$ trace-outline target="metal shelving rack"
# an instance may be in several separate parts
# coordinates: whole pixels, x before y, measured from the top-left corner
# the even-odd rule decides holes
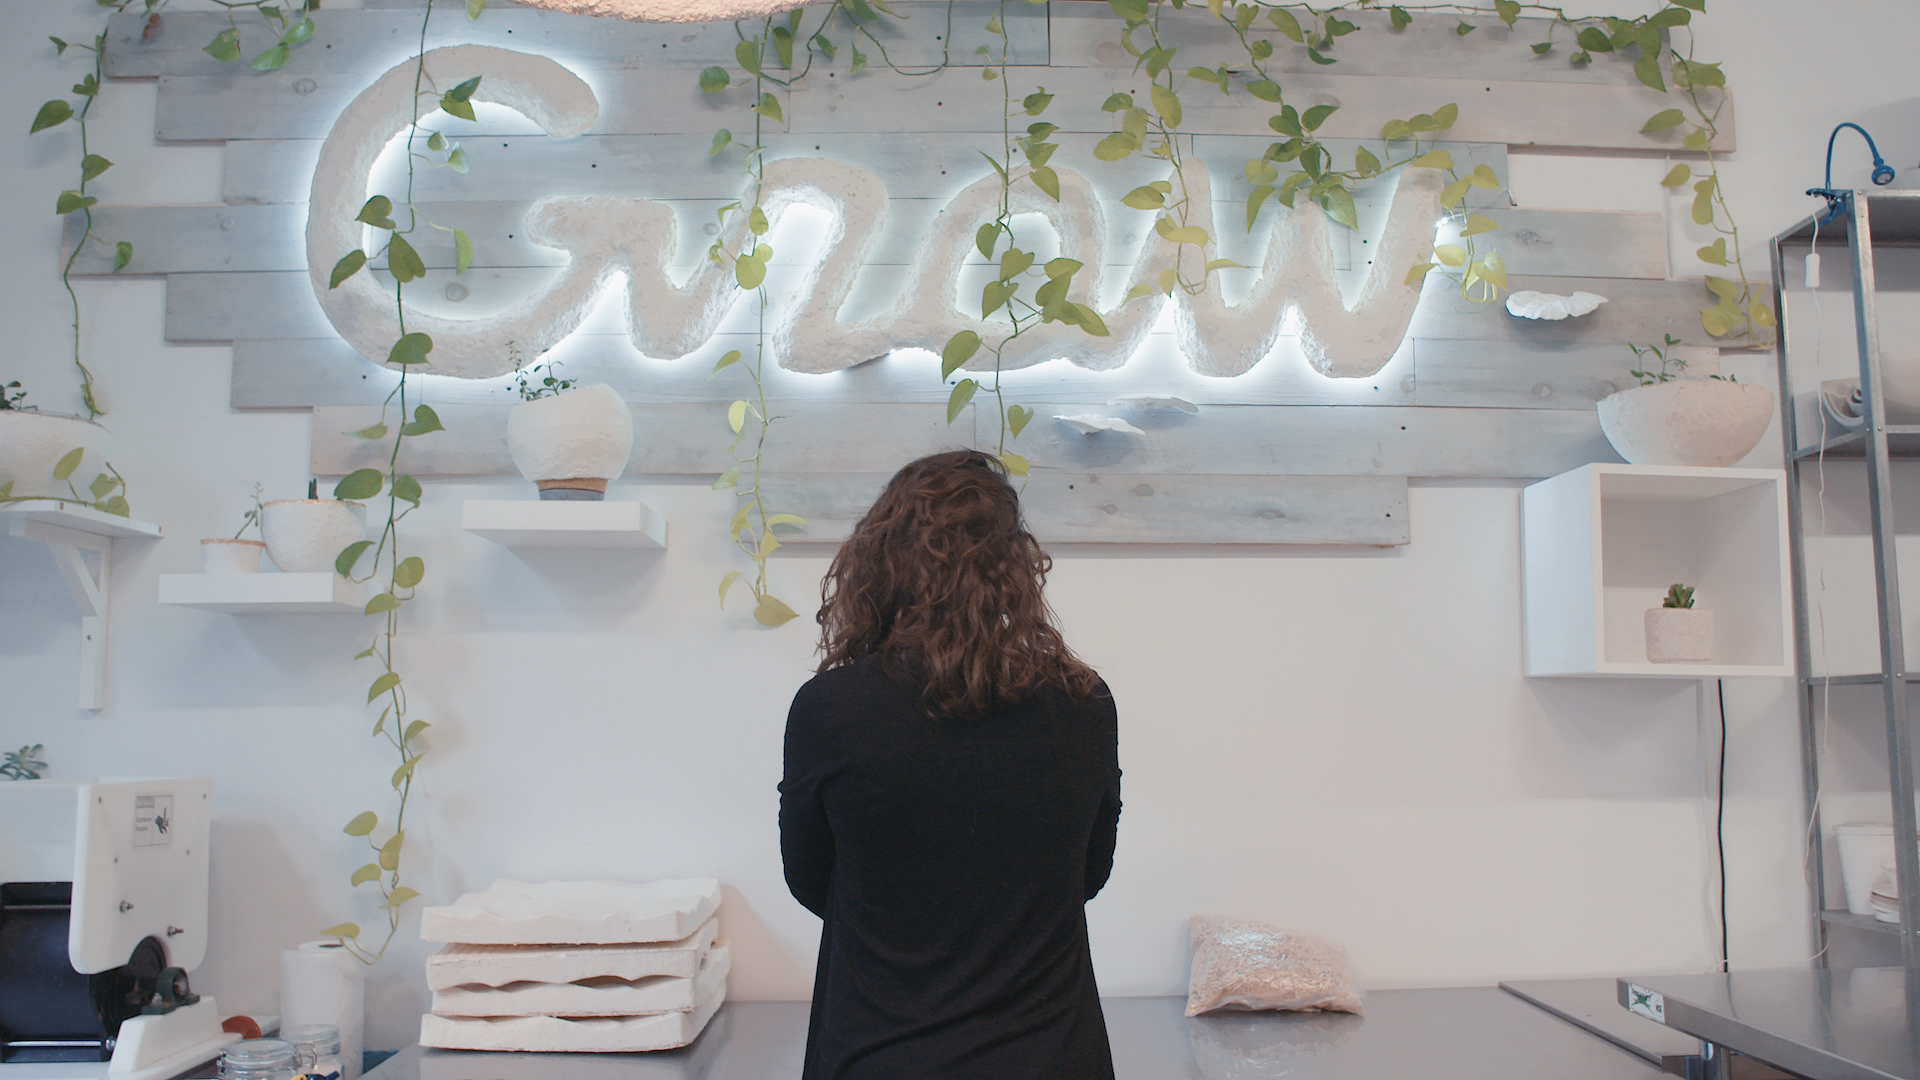
[[[1920,676],[1908,671],[1902,627],[1892,494],[1892,461],[1920,458],[1920,425],[1891,425],[1886,418],[1876,306],[1874,247],[1920,247],[1920,191],[1845,191],[1831,207],[1776,236],[1770,244],[1774,309],[1781,316],[1776,342],[1788,480],[1789,536],[1803,753],[1803,779],[1813,841],[1811,887],[1823,967],[1830,926],[1842,926],[1897,935],[1905,965],[1920,968],[1920,838],[1916,832],[1910,686]],[[1892,820],[1902,919],[1897,925],[1825,907],[1824,832],[1818,809],[1820,766],[1815,710],[1815,690],[1828,684],[1881,685],[1889,760]],[[1804,536],[1800,495],[1802,465],[1823,456],[1865,459],[1881,663],[1878,673],[1831,676],[1813,675],[1807,597]],[[1786,280],[1784,250],[1810,250],[1817,236],[1820,247],[1845,241],[1849,255],[1865,424],[1859,429],[1807,446],[1799,439],[1782,283]],[[1816,374],[1815,407],[1820,407]]]

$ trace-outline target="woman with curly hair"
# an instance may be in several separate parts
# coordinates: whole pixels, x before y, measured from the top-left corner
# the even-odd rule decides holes
[[[822,586],[820,672],[795,695],[787,726],[779,824],[786,877],[794,897],[823,920],[803,1080],[1112,1080],[1113,1067],[1090,956],[1084,906],[1106,883],[1112,864],[1120,806],[1115,707],[1101,678],[1067,649],[1041,592],[1051,562],[1022,523],[1017,495],[996,458],[965,450],[921,458],[899,471],[840,549]]]

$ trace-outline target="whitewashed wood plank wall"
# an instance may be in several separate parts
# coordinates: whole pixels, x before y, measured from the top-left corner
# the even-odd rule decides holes
[[[1701,345],[1699,283],[1670,280],[1661,215],[1513,208],[1503,192],[1474,191],[1470,204],[1506,226],[1491,237],[1520,288],[1598,291],[1612,301],[1589,318],[1533,324],[1430,284],[1399,355],[1370,380],[1330,380],[1309,369],[1291,337],[1245,377],[1203,379],[1185,368],[1169,333],[1156,333],[1120,372],[1087,372],[1056,363],[1006,376],[1011,394],[1040,415],[1015,447],[1037,465],[1026,496],[1036,531],[1057,542],[1407,544],[1406,477],[1537,477],[1614,456],[1598,429],[1593,402],[1627,382],[1628,344],[1674,336]],[[409,57],[419,36],[420,0],[372,0],[365,11],[321,11],[317,36],[280,71],[261,75],[216,62],[200,48],[226,23],[218,14],[125,15],[109,21],[107,75],[159,81],[158,138],[226,144],[222,205],[97,207],[96,233],[136,245],[131,272],[167,276],[166,338],[234,344],[234,407],[314,409],[313,470],[332,476],[369,463],[374,448],[342,434],[365,425],[398,376],[354,353],[325,320],[306,277],[306,202],[321,143],[344,105],[381,73]],[[732,25],[651,26],[498,6],[473,24],[445,3],[429,28],[428,47],[479,42],[553,57],[590,80],[603,108],[589,135],[555,143],[520,119],[489,112],[461,131],[474,171],[424,170],[416,189],[428,216],[474,237],[476,263],[456,279],[449,250],[423,249],[431,272],[409,298],[452,318],[537,291],[567,256],[528,241],[522,222],[537,197],[621,193],[669,202],[681,226],[681,268],[701,257],[705,221],[741,187],[737,162],[705,154],[714,129],[745,126],[744,91],[701,94],[694,73],[732,60]],[[1633,155],[1674,153],[1676,137],[1637,130],[1664,102],[1613,55],[1574,68],[1562,48],[1537,58],[1526,45],[1566,34],[1539,20],[1484,24],[1464,38],[1435,16],[1397,33],[1368,13],[1323,68],[1278,35],[1273,65],[1291,103],[1340,105],[1321,132],[1344,159],[1387,120],[1457,102],[1461,114],[1445,145],[1465,168],[1484,163],[1504,180],[1509,146],[1544,146]],[[1002,89],[973,71],[995,3],[903,1],[907,22],[878,29],[900,66],[955,65],[925,78],[817,69],[793,87],[769,157],[826,156],[868,169],[886,184],[894,223],[862,273],[863,289],[882,294],[917,257],[925,230],[954,192],[988,172],[979,150],[997,150]],[[769,451],[770,493],[811,520],[795,541],[840,539],[893,466],[917,452],[996,441],[991,412],[944,423],[945,387],[930,356],[911,351],[828,377],[770,370],[768,389],[785,407]],[[612,384],[632,403],[639,435],[630,473],[708,475],[725,467],[728,435],[719,414],[733,388],[706,375],[721,352],[753,344],[739,324],[677,362],[635,354],[620,315],[604,303],[565,347],[566,375]],[[1062,127],[1057,165],[1083,173],[1107,199],[1164,174],[1153,162],[1096,163],[1091,145],[1112,128],[1104,97],[1140,89],[1104,4],[1058,2],[1006,10],[1016,93],[1042,85],[1057,96],[1045,119]],[[1256,265],[1264,253],[1244,231],[1244,162],[1273,141],[1265,106],[1195,83],[1186,95],[1183,149],[1209,164],[1223,254]],[[512,473],[503,438],[508,381],[424,376],[412,382],[440,411],[449,431],[409,445],[416,475]],[[1147,435],[1084,435],[1050,418],[1057,412],[1107,411],[1115,394],[1172,392],[1202,406],[1202,413],[1125,412]],[[1201,12],[1167,20],[1181,65],[1233,63],[1237,45]],[[1146,238],[1152,216],[1113,208],[1108,262],[1117,265]],[[1345,283],[1366,273],[1370,239],[1342,232],[1334,256]],[[774,278],[815,256],[791,245],[776,256]],[[82,252],[76,273],[111,273],[101,250]],[[1386,194],[1361,190],[1361,218],[1379,214]],[[246,55],[269,43],[243,22]]]

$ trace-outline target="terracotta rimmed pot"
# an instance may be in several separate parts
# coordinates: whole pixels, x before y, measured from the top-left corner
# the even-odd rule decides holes
[[[1648,661],[1655,663],[1709,663],[1714,658],[1714,626],[1712,612],[1708,609],[1659,607],[1646,610],[1644,625]]]
[[[1765,386],[1712,379],[1678,379],[1630,388],[1610,395],[1598,403],[1599,422],[1611,445],[1629,463],[1647,465],[1727,467],[1745,457],[1764,435],[1773,414],[1774,390]]]
[[[349,545],[366,537],[365,506],[358,502],[324,499],[276,501],[265,503],[261,516],[261,530],[267,551],[277,567],[286,572],[334,572],[337,556]]]
[[[247,539],[225,538],[209,538],[201,540],[204,562],[203,569],[206,574],[250,574],[259,572],[261,557],[266,549],[265,542]]]
[[[60,460],[77,447],[86,451],[73,475],[75,487],[83,491],[94,476],[102,473],[112,445],[112,435],[101,424],[80,417],[32,410],[0,409],[0,485],[12,480],[14,495],[70,495],[64,482],[54,480],[53,472]]]
[[[518,471],[539,488],[542,500],[601,500],[610,480],[624,473],[631,453],[634,435],[631,410],[615,390],[602,383],[522,403],[510,411],[507,428],[508,446]]]

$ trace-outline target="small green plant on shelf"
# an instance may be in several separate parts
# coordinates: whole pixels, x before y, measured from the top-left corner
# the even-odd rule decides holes
[[[1663,600],[1662,607],[1674,609],[1693,609],[1695,588],[1677,584],[1671,585]]]
[[[24,404],[28,393],[21,388],[22,384],[17,379],[0,386],[0,411],[8,410],[21,411],[37,411],[37,407]]]
[[[1674,347],[1680,344],[1680,340],[1669,334],[1665,334],[1663,345],[1629,345],[1638,362],[1638,367],[1629,370],[1629,374],[1638,380],[1639,385],[1644,386],[1672,381],[1680,377],[1686,371],[1688,364],[1685,358],[1674,351]],[[1737,382],[1737,376],[1716,374],[1708,377],[1716,381]],[[1659,361],[1657,370],[1653,365],[1653,361]]]
[[[41,779],[49,765],[44,758],[44,747],[41,743],[23,746],[17,751],[10,751],[0,756],[0,776],[10,780],[30,780]]]
[[[556,396],[575,387],[579,380],[559,378],[559,362],[545,362],[516,373],[516,391],[523,401],[534,401],[543,397]],[[514,343],[508,342],[509,356],[517,361],[521,355]],[[545,375],[535,380],[543,371]]]
[[[249,528],[259,530],[261,526],[261,517],[263,513],[263,503],[261,497],[263,489],[262,484],[256,483],[251,494],[251,507],[244,512],[242,524],[232,539],[239,540]]]

